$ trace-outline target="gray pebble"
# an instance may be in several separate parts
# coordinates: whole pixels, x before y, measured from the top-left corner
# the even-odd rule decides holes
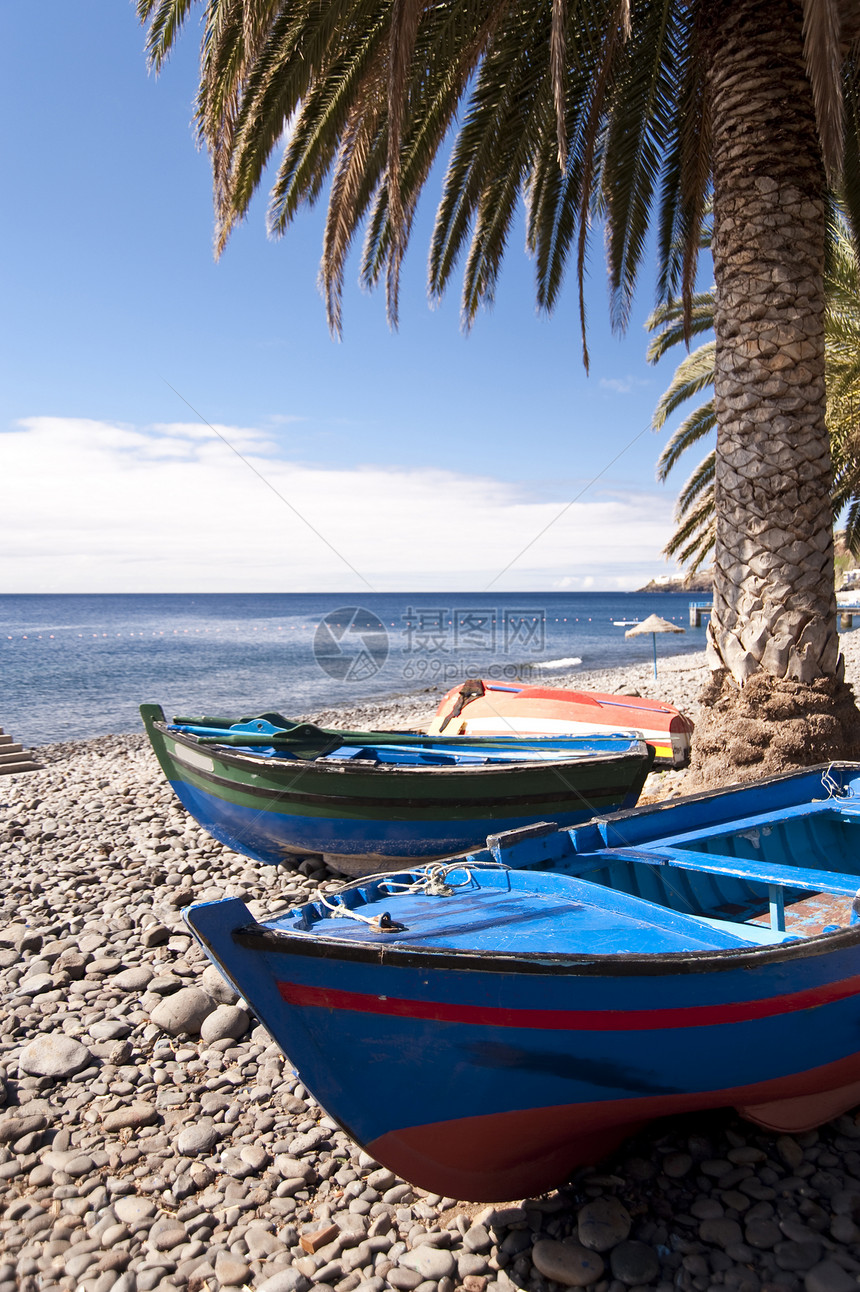
[[[450,1251],[425,1244],[417,1247],[401,1256],[399,1264],[403,1267],[413,1270],[421,1275],[423,1279],[430,1279],[437,1281],[442,1278],[452,1276],[457,1270],[456,1260]]]
[[[159,1114],[154,1105],[144,1102],[135,1102],[105,1114],[103,1124],[106,1131],[113,1132],[126,1128],[138,1129],[153,1124],[159,1120]]]
[[[209,964],[203,971],[200,981],[202,987],[218,1005],[235,1005],[239,998],[238,994],[214,965]]]
[[[131,1031],[131,1027],[126,1021],[118,1019],[100,1019],[91,1024],[89,1028],[89,1034],[95,1040],[118,1040],[126,1038]]]
[[[185,1033],[197,1036],[205,1019],[215,1008],[214,1002],[202,989],[195,987],[184,987],[164,998],[151,1012],[152,1022],[164,1031],[175,1036]]]
[[[203,1118],[184,1128],[177,1139],[177,1149],[182,1156],[195,1156],[208,1154],[219,1140],[221,1134],[211,1119]]]
[[[34,1113],[30,1114],[23,1110],[13,1109],[0,1118],[0,1144],[13,1143],[25,1136],[39,1131],[47,1126],[47,1118],[44,1114]]]
[[[488,1231],[484,1225],[476,1224],[470,1227],[463,1236],[463,1246],[470,1253],[481,1253],[488,1252],[492,1245],[492,1240]]]
[[[594,1283],[602,1277],[605,1263],[599,1254],[578,1244],[542,1239],[535,1243],[532,1252],[532,1260],[535,1267],[544,1277],[567,1286],[583,1287]]]
[[[134,966],[120,972],[112,979],[112,985],[126,991],[137,991],[145,989],[154,975],[152,969],[147,966]]]
[[[155,1216],[157,1209],[155,1203],[148,1199],[144,1199],[134,1195],[118,1198],[113,1204],[113,1208],[118,1220],[135,1227]]]
[[[747,1244],[751,1247],[762,1250],[771,1248],[782,1239],[783,1235],[779,1226],[775,1221],[768,1219],[749,1219],[746,1225],[744,1237]]]
[[[76,1039],[59,1032],[39,1036],[25,1047],[19,1058],[19,1065],[23,1071],[32,1075],[49,1077],[59,1080],[69,1077],[90,1066],[93,1060],[91,1052]]]
[[[420,1273],[405,1266],[396,1266],[387,1272],[387,1281],[400,1292],[414,1292],[423,1281],[423,1277]]]
[[[659,1274],[659,1261],[655,1250],[644,1242],[629,1240],[618,1244],[610,1253],[610,1265],[613,1276],[628,1286],[650,1284]]]
[[[704,1220],[699,1226],[699,1236],[704,1243],[711,1244],[724,1248],[740,1243],[743,1236],[741,1228],[737,1222],[727,1218]]]
[[[309,1280],[292,1267],[278,1272],[257,1286],[256,1292],[307,1292],[311,1285]]]
[[[219,1252],[215,1260],[214,1271],[219,1283],[224,1286],[236,1286],[245,1283],[251,1276],[250,1268],[245,1261],[229,1252]]]
[[[811,1268],[805,1275],[804,1282],[806,1292],[857,1292],[858,1280],[833,1260],[826,1260]]]
[[[317,1127],[292,1139],[289,1144],[289,1154],[299,1156],[312,1150],[328,1140],[331,1132],[321,1127]]]
[[[692,1167],[692,1159],[690,1155],[686,1153],[674,1153],[668,1155],[663,1159],[662,1166],[663,1172],[671,1178],[681,1178],[688,1174]]]
[[[221,1039],[237,1039],[245,1034],[250,1024],[250,1018],[246,1011],[234,1005],[220,1004],[204,1018],[200,1028],[201,1039],[208,1044]]]
[[[616,1197],[606,1196],[594,1200],[581,1208],[578,1214],[578,1232],[580,1244],[588,1249],[601,1252],[607,1251],[628,1237],[632,1224],[631,1217],[622,1203]]]

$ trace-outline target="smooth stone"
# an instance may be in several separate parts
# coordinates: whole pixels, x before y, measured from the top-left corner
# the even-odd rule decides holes
[[[670,1178],[681,1178],[689,1172],[692,1167],[692,1157],[686,1153],[675,1153],[669,1154],[663,1159],[662,1168],[664,1173]]]
[[[132,1194],[117,1199],[112,1205],[118,1220],[130,1225],[135,1226],[151,1219],[156,1215],[157,1210],[156,1203]]]
[[[462,1252],[457,1255],[458,1276],[461,1282],[467,1277],[481,1275],[487,1270],[487,1261],[485,1257],[476,1253]]]
[[[152,971],[149,967],[141,965],[125,969],[116,975],[111,984],[124,990],[140,990],[145,988],[154,976]]]
[[[451,1251],[424,1244],[402,1254],[399,1260],[400,1266],[412,1270],[421,1275],[422,1279],[438,1281],[442,1278],[449,1277],[456,1273],[457,1268],[456,1261]]]
[[[109,1249],[118,1243],[129,1237],[129,1231],[126,1225],[119,1221],[101,1232],[100,1239],[102,1247]]]
[[[311,1162],[298,1159],[285,1154],[276,1154],[274,1161],[274,1168],[284,1180],[293,1180],[297,1179],[304,1182],[311,1178],[314,1172],[314,1168]]]
[[[856,1278],[834,1261],[830,1260],[825,1260],[808,1271],[804,1278],[805,1292],[857,1292],[858,1284]]]
[[[34,1076],[43,1076],[58,1079],[69,1077],[83,1070],[93,1063],[93,1055],[84,1045],[63,1033],[53,1033],[38,1037],[24,1048],[19,1057],[19,1065],[24,1072]]]
[[[258,1172],[264,1169],[268,1164],[270,1160],[268,1152],[260,1145],[246,1145],[240,1151],[239,1155],[241,1160],[251,1166],[253,1170]]]
[[[30,1114],[16,1110],[13,1110],[0,1119],[0,1143],[13,1143],[24,1136],[40,1131],[47,1126],[47,1118],[41,1114]]]
[[[423,1281],[422,1275],[416,1271],[402,1266],[396,1266],[387,1273],[387,1281],[400,1292],[414,1292]]]
[[[149,1233],[149,1244],[159,1251],[169,1251],[181,1245],[187,1241],[188,1235],[185,1227],[174,1220],[170,1219],[154,1224]]]
[[[65,1164],[62,1169],[74,1179],[90,1174],[94,1170],[95,1164],[92,1157],[87,1154],[78,1153],[72,1156]]]
[[[289,1152],[293,1155],[301,1155],[317,1147],[329,1139],[331,1132],[321,1127],[315,1127],[314,1129],[299,1135],[289,1142]]]
[[[610,1253],[610,1267],[614,1278],[629,1286],[650,1284],[656,1278],[660,1269],[658,1257],[654,1249],[644,1242],[628,1240],[618,1244]]]
[[[219,1252],[216,1258],[214,1267],[216,1276],[220,1284],[226,1286],[237,1286],[249,1279],[251,1273],[250,1268],[245,1261],[229,1252]]]
[[[112,1286],[111,1292],[136,1292],[137,1286],[137,1281],[135,1275],[130,1271],[121,1275]]]
[[[747,1222],[745,1229],[745,1242],[751,1247],[762,1250],[773,1248],[783,1238],[783,1234],[779,1226],[775,1221],[767,1219],[754,1219]]]
[[[159,1120],[159,1113],[153,1105],[143,1102],[138,1102],[127,1105],[105,1114],[102,1123],[105,1130],[111,1132],[126,1128],[135,1129],[153,1124]]]
[[[49,972],[40,972],[27,976],[18,982],[17,993],[28,995],[36,995],[53,989],[55,985],[53,975]]]
[[[239,999],[238,995],[216,967],[210,963],[203,972],[200,979],[201,986],[218,1005],[235,1005]]]
[[[627,1210],[619,1200],[611,1196],[605,1196],[596,1199],[582,1207],[578,1214],[578,1236],[582,1246],[594,1251],[607,1251],[628,1238],[632,1224],[631,1218]]]
[[[605,1263],[600,1255],[577,1244],[541,1239],[534,1244],[532,1251],[532,1261],[535,1267],[544,1277],[568,1286],[583,1287],[598,1281],[602,1276]]]
[[[289,1268],[277,1272],[258,1286],[254,1292],[307,1292],[311,1285],[309,1280],[296,1269]]]
[[[132,1032],[129,1024],[123,1020],[117,1019],[102,1019],[90,1024],[89,1033],[94,1040],[120,1040],[125,1038]]]
[[[141,935],[141,943],[146,948],[153,948],[157,946],[163,945],[170,939],[170,931],[167,927],[160,923],[153,923],[144,929]]]
[[[822,1253],[822,1248],[820,1242],[810,1241],[783,1241],[776,1244],[774,1251],[778,1268],[789,1271],[807,1271],[820,1262]]]
[[[171,1036],[186,1033],[193,1035],[199,1034],[202,1024],[215,1007],[211,997],[199,987],[184,987],[164,998],[151,1012],[150,1016],[153,1023]]]
[[[466,1232],[463,1237],[463,1246],[468,1252],[477,1253],[484,1253],[489,1251],[492,1246],[492,1240],[488,1231],[484,1225],[474,1223]]]
[[[741,1226],[735,1221],[724,1217],[715,1219],[704,1220],[699,1226],[699,1236],[702,1242],[725,1248],[742,1242],[743,1237]]]
[[[176,1144],[178,1152],[183,1156],[195,1156],[209,1153],[218,1141],[220,1137],[220,1132],[209,1118],[203,1118],[187,1127],[180,1133]]]
[[[217,1040],[230,1039],[237,1039],[244,1035],[250,1025],[250,1017],[246,1011],[234,1005],[226,1004],[219,1004],[204,1020],[200,1029],[200,1037],[205,1043],[210,1044]]]

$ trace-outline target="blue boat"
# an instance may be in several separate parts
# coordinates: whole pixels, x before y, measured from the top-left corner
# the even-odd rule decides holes
[[[515,828],[551,816],[560,826],[585,821],[596,813],[635,805],[652,764],[654,749],[629,733],[555,737],[442,737],[416,733],[335,731],[268,715],[233,722],[211,718],[165,720],[159,705],[142,705],[141,712],[150,741],[169,782],[186,809],[220,842],[261,862],[278,864],[321,855],[333,868],[352,875],[398,867],[483,846],[488,834]]]
[[[324,1109],[376,1159],[420,1187],[457,1198],[492,1201],[532,1194],[560,1185],[577,1163],[596,1160],[653,1117],[727,1106],[762,1126],[784,1132],[807,1130],[860,1102],[860,852],[860,764],[842,764],[628,812],[565,831],[548,823],[494,838],[481,853],[405,872],[366,879],[267,923],[256,923],[241,900],[197,904],[184,912],[188,925],[225,976],[248,1001]]]

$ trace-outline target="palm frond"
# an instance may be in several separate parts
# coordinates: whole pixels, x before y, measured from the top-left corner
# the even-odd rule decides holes
[[[667,420],[685,401],[714,385],[714,373],[716,344],[714,340],[707,342],[689,355],[678,365],[669,386],[660,399],[652,418],[652,429],[659,430]]]
[[[137,0],[137,15],[140,22],[148,25],[146,44],[146,50],[150,66],[159,71],[162,67],[175,43],[193,5],[194,0]]]
[[[843,60],[841,46],[841,24],[839,0],[802,0],[804,51],[807,74],[812,86],[818,132],[821,142],[824,165],[830,184],[835,185],[840,177],[843,163],[845,118],[844,103],[840,88],[840,73]]]
[[[660,455],[657,466],[657,479],[664,482],[683,454],[716,428],[716,412],[713,402],[709,401],[695,409],[676,429]]]

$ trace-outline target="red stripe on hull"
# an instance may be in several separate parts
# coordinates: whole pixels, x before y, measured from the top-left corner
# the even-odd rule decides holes
[[[835,1002],[857,994],[860,989],[860,975],[848,979],[778,996],[755,1000],[667,1009],[585,1011],[514,1009],[395,998],[285,982],[277,983],[282,998],[292,1005],[484,1026],[591,1032],[652,1030],[733,1024],[796,1012]]]
[[[535,1195],[561,1185],[576,1165],[597,1161],[613,1150],[628,1136],[655,1118],[707,1108],[733,1107],[750,1120],[778,1132],[808,1130],[860,1103],[860,1055],[856,1055],[792,1076],[723,1091],[647,1097],[587,1104],[548,1107],[454,1120],[389,1132],[366,1145],[372,1157],[420,1187],[458,1199],[490,1202]]]

